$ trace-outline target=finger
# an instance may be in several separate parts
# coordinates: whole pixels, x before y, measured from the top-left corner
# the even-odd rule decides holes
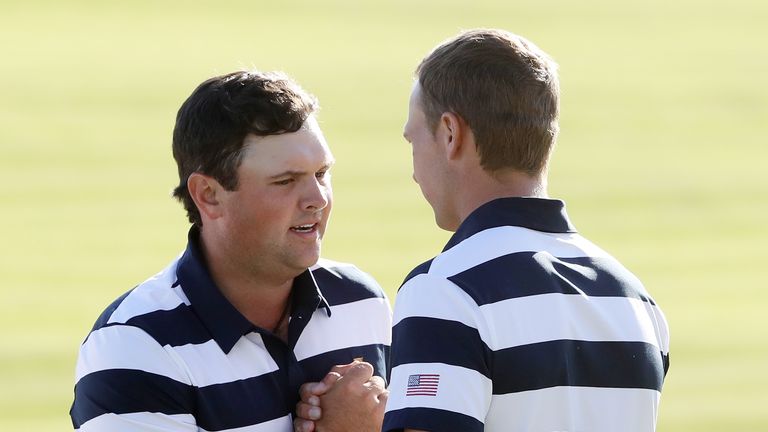
[[[299,390],[299,394],[302,401],[307,402],[313,405],[319,405],[319,399],[316,397],[326,393],[341,376],[335,372],[330,372],[319,382],[310,382],[302,385]]]
[[[320,420],[322,413],[321,407],[317,406],[303,402],[298,402],[296,406],[296,417],[307,420]]]
[[[380,393],[385,390],[386,384],[383,378],[378,376],[372,376],[366,384],[365,382],[365,386],[371,390]]]
[[[314,426],[314,422],[300,418],[296,418],[293,423],[294,429],[295,432],[312,432],[315,430]]]
[[[312,402],[318,400],[317,395],[324,393],[317,390],[325,390],[322,388],[317,389],[320,383],[314,382],[310,382],[302,385],[299,390],[300,399],[304,402],[310,403],[314,405]]]
[[[361,362],[357,360],[354,360],[354,361],[348,364],[344,365],[336,365],[332,367],[331,372],[335,372],[342,376],[352,367]]]
[[[389,395],[389,390],[384,390],[383,392],[378,395],[378,400],[381,405],[386,405]]]
[[[326,374],[322,381],[312,388],[312,394],[319,396],[324,394],[343,376],[337,372],[331,371]]]

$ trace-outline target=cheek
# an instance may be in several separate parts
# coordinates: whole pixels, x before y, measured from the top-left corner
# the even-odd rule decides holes
[[[238,223],[243,231],[257,232],[266,233],[283,227],[291,216],[290,209],[280,196],[264,197],[266,196],[257,196],[249,199],[240,203],[237,209],[238,217]]]
[[[327,188],[326,199],[327,203],[325,208],[324,210],[326,217],[327,218],[331,211],[333,204],[333,194],[332,189],[329,184]]]
[[[413,158],[413,175],[415,180],[420,183],[428,180],[429,174],[429,160],[425,156],[425,155],[419,152],[415,152]]]

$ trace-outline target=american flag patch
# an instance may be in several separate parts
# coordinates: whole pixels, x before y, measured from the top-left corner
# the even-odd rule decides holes
[[[406,392],[406,396],[436,396],[438,388],[440,375],[438,374],[415,374],[410,376],[409,374]]]

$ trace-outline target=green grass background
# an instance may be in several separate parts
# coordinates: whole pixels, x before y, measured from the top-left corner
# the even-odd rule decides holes
[[[502,27],[529,37],[560,63],[562,86],[562,134],[552,164],[550,194],[565,199],[576,226],[638,274],[666,312],[672,331],[672,367],[662,396],[659,431],[768,431],[767,243],[768,181],[766,138],[768,115],[768,6],[763,0],[707,1],[679,0],[401,1],[134,1],[130,2],[5,0],[0,7],[0,393],[0,430],[46,431],[67,430],[77,348],[100,311],[117,296],[166,265],[184,246],[187,226],[181,207],[168,196],[176,181],[169,140],[177,107],[198,83],[212,75],[250,67],[285,70],[321,99],[321,123],[338,161],[334,170],[335,208],[324,251],[325,257],[354,262],[375,276],[392,296],[409,268],[439,252],[448,235],[434,227],[431,212],[411,179],[410,148],[400,137],[414,66],[435,44],[465,27]]]

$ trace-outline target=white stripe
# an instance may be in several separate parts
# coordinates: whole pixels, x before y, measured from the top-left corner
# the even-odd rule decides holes
[[[534,343],[565,339],[591,341],[619,341],[646,342],[668,351],[668,342],[661,344],[655,328],[666,329],[666,322],[657,322],[660,312],[658,308],[638,299],[622,297],[591,297],[580,295],[554,293],[508,299],[478,307],[469,295],[450,281],[427,274],[420,274],[407,282],[401,289],[396,301],[394,325],[408,317],[425,317],[460,322],[469,327],[477,329],[482,339],[492,350],[496,350]]]
[[[667,354],[669,353],[670,338],[668,324],[665,315],[659,307],[646,303],[645,307],[651,317],[658,339],[658,344],[661,348],[662,353]]]
[[[391,311],[388,301],[384,298],[372,298],[331,307],[331,318],[323,308],[315,311],[306,327],[300,336],[293,350],[298,361],[331,351],[343,348],[373,344],[382,344],[387,346],[391,344]]]
[[[617,432],[653,432],[655,428],[660,393],[654,390],[577,387],[555,387],[546,389],[493,396],[484,431],[490,432],[564,431]]]
[[[482,422],[485,418],[491,401],[492,383],[488,378],[476,371],[471,369],[439,363],[413,363],[398,366],[392,369],[391,382],[389,389],[390,393],[386,407],[387,412],[404,408],[417,407],[433,408],[460,413],[470,416]],[[436,396],[406,396],[408,377],[414,374],[440,374],[439,382]]]
[[[189,414],[183,414],[169,415],[158,413],[141,412],[137,413],[119,414],[110,413],[104,414],[94,418],[82,424],[78,431],[85,432],[133,432],[140,431],[144,432],[177,431],[181,432],[184,431],[197,432],[198,429],[195,423],[195,418]]]
[[[123,369],[142,370],[167,377],[186,384],[190,383],[188,377],[184,375],[179,364],[175,360],[173,355],[169,355],[168,348],[161,347],[152,337],[142,330],[131,326],[118,325],[102,328],[91,333],[85,343],[81,346],[76,369],[76,382],[89,373],[112,369]]]
[[[167,348],[182,366],[194,385],[200,387],[251,378],[278,370],[278,367],[267,350],[260,334],[254,332],[241,337],[229,353],[225,354],[213,339],[201,344],[192,344]]]
[[[538,252],[545,251],[558,258],[593,257],[608,257],[607,253],[580,235],[573,233],[545,233],[525,228],[512,226],[506,226],[488,229],[477,233],[437,256],[433,261],[428,272],[437,276],[448,277],[454,275],[488,261],[504,255],[521,252]]]
[[[425,273],[417,275],[405,283],[401,288],[395,300],[395,313],[392,325],[396,325],[402,320],[409,317],[426,317],[457,321],[473,328],[477,328],[477,306],[473,299],[464,291],[448,280]]]
[[[185,305],[190,306],[191,304],[185,293],[180,285],[175,286],[170,289],[176,294],[176,295]]]
[[[287,415],[287,416],[253,425],[238,428],[222,430],[218,430],[215,432],[289,432],[293,430],[291,415]],[[200,432],[208,432],[201,428]]]
[[[164,270],[145,281],[133,290],[127,296],[113,313],[110,317],[108,323],[124,323],[133,317],[153,312],[157,310],[171,310],[177,307],[183,303],[190,304],[185,295],[181,298],[179,294],[184,292],[178,287],[175,289],[170,289],[176,278],[175,273],[178,261],[174,261]]]
[[[480,326],[481,337],[493,351],[522,345],[563,339],[589,341],[645,342],[659,347],[652,317],[648,315],[645,302],[638,299],[621,297],[590,297],[578,295],[554,294],[545,294],[511,299],[481,306],[480,310],[488,327]]]

